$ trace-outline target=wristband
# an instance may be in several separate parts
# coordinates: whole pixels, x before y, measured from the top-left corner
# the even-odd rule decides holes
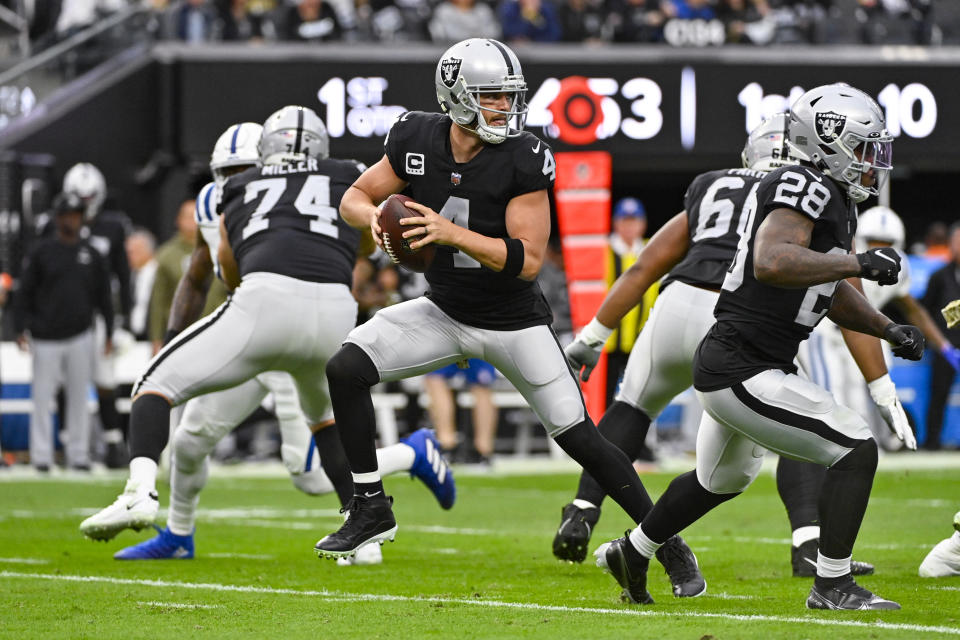
[[[517,277],[521,272],[524,264],[525,256],[524,246],[521,240],[512,238],[504,239],[506,247],[506,258],[504,266],[500,272],[509,277]]]
[[[892,397],[896,397],[896,388],[888,373],[884,375],[868,383],[868,387],[871,397],[875,403],[880,403]]]
[[[607,327],[601,323],[594,317],[581,331],[579,335],[579,339],[589,346],[594,347],[604,344],[609,338],[615,330]]]

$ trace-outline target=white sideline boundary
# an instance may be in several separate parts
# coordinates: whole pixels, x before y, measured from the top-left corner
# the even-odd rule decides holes
[[[162,580],[128,579],[99,576],[63,575],[1,571],[0,578],[6,579],[45,580],[71,582],[114,584],[118,585],[203,590],[226,592],[317,597],[332,600],[456,604],[482,607],[584,614],[617,615],[647,618],[704,618],[765,623],[812,624],[825,626],[908,631],[923,633],[936,633],[960,636],[960,627],[930,626],[881,622],[870,622],[812,617],[773,616],[754,614],[750,615],[710,612],[689,612],[581,607],[476,599],[423,596],[419,597],[383,594],[345,593],[323,590],[303,590],[214,583],[194,583]]]

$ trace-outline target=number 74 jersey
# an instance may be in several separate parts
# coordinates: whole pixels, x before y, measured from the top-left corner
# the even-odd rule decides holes
[[[829,282],[803,289],[782,288],[758,282],[754,276],[754,255],[756,231],[771,211],[782,208],[790,209],[810,219],[814,224],[809,249],[823,254],[850,253],[856,229],[857,207],[838,187],[834,181],[815,169],[801,166],[778,168],[765,176],[748,197],[741,218],[744,230],[740,237],[736,256],[724,280],[715,313],[718,322],[728,331],[738,336],[747,347],[740,355],[746,360],[757,360],[753,364],[767,368],[790,369],[800,343],[807,338],[811,330],[830,310],[838,282]]]

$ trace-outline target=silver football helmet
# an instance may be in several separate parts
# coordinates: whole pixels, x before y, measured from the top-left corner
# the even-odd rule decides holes
[[[798,160],[790,154],[789,148],[786,143],[786,134],[788,114],[784,112],[775,114],[764,120],[750,132],[741,155],[743,167],[758,171],[766,172],[780,167],[798,164]]]
[[[862,202],[871,195],[876,195],[892,168],[892,135],[886,130],[883,110],[868,94],[843,83],[836,83],[811,89],[799,97],[790,108],[788,126],[788,143],[793,154],[801,160],[806,161],[842,185],[846,185],[848,196],[857,203]],[[869,174],[873,175],[873,185],[863,185],[862,179]]]
[[[858,216],[856,237],[858,245],[863,244],[866,251],[866,244],[871,241],[889,243],[895,248],[902,251],[905,243],[905,228],[903,222],[893,210],[885,206],[875,206],[865,211]]]
[[[216,185],[222,188],[228,176],[224,170],[232,167],[255,166],[260,164],[259,143],[263,127],[259,124],[250,122],[245,122],[232,125],[225,131],[221,135],[216,142],[210,160],[210,166]]]
[[[524,127],[528,109],[526,101],[527,86],[524,80],[519,60],[511,49],[499,41],[483,38],[470,38],[451,46],[440,58],[434,75],[438,101],[443,111],[458,125],[473,131],[485,142],[499,144],[507,138],[520,135]],[[483,93],[507,93],[511,95],[509,110],[485,109],[490,112],[507,116],[504,126],[490,126],[482,114],[478,96]]]
[[[301,106],[285,106],[269,116],[264,123],[259,146],[259,154],[263,165],[304,161],[308,157],[323,159],[329,157],[329,136],[323,121],[312,109]]]
[[[106,184],[103,174],[91,163],[83,162],[76,164],[67,171],[64,177],[62,192],[77,197],[84,202],[86,219],[90,220],[98,214],[105,200],[106,194]]]

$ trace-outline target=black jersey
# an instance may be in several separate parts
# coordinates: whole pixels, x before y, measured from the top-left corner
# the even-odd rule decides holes
[[[126,239],[132,228],[129,218],[121,211],[103,210],[88,224],[89,234],[86,239],[101,255],[106,263],[111,275],[112,287],[119,303],[119,312],[129,321],[132,303],[130,266],[126,250]]]
[[[339,215],[338,208],[343,194],[360,175],[362,167],[354,161],[310,158],[302,162],[251,168],[229,179],[224,188],[221,206],[230,244],[237,262],[241,277],[254,272],[270,272],[312,282],[351,284],[360,232],[347,224]]]
[[[555,176],[555,162],[550,148],[533,134],[524,132],[499,144],[488,144],[469,162],[456,164],[450,148],[449,133],[452,122],[446,115],[409,111],[395,123],[385,140],[385,153],[395,173],[410,184],[404,193],[457,224],[483,235],[496,238],[508,238],[505,217],[507,204],[513,197],[552,187]],[[437,246],[437,255],[425,275],[429,285],[428,296],[447,314],[459,322],[484,329],[515,330],[551,322],[552,313],[536,282],[508,276],[483,266],[473,258],[449,246]]]
[[[687,189],[684,199],[690,239],[689,249],[684,259],[668,273],[661,286],[661,291],[671,282],[678,281],[693,285],[719,289],[735,255],[745,218],[742,214],[747,197],[765,174],[748,169],[728,169],[708,172],[698,175]]]
[[[759,184],[754,198],[750,198],[745,206],[746,232],[742,235],[736,257],[724,281],[715,311],[717,321],[699,347],[694,367],[694,384],[698,390],[707,391],[729,387],[764,370],[777,369],[795,373],[793,362],[800,344],[830,309],[838,282],[828,282],[804,289],[776,287],[758,282],[754,276],[753,260],[756,230],[771,211],[781,208],[788,208],[808,217],[814,222],[809,249],[826,254],[849,253],[856,230],[856,206],[834,182],[816,169],[794,166],[778,169],[768,174]]]

